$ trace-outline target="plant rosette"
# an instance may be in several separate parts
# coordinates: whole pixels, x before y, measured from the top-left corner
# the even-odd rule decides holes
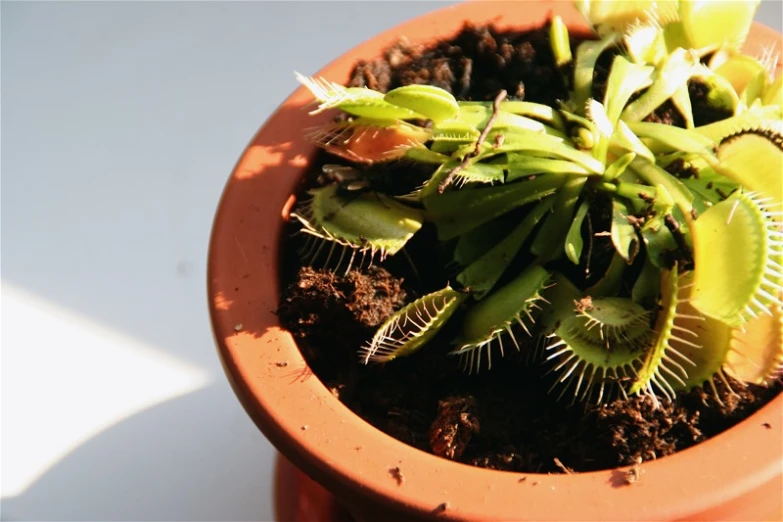
[[[461,520],[630,519],[762,519],[783,514],[782,395],[726,432],[678,453],[643,464],[643,479],[639,467],[559,475],[501,472],[461,465],[414,449],[375,429],[344,406],[312,373],[289,332],[281,328],[276,315],[280,290],[279,263],[285,223],[295,218],[316,243],[314,261],[324,244],[337,249],[338,268],[397,254],[427,219],[434,222],[440,240],[464,239],[477,226],[525,204],[533,208],[508,237],[467,265],[451,286],[412,302],[386,321],[360,355],[365,361],[387,363],[423,348],[459,306],[468,309],[454,349],[469,370],[486,365],[497,350],[518,345],[514,334],[542,328],[549,337],[546,359],[561,376],[562,392],[574,400],[602,401],[605,393],[645,394],[655,401],[730,375],[745,382],[768,382],[780,368],[781,281],[780,170],[760,167],[780,161],[780,84],[754,56],[765,57],[781,35],[749,21],[747,8],[720,14],[736,18],[721,29],[721,43],[703,29],[711,13],[699,2],[682,0],[673,12],[638,1],[633,9],[605,9],[612,2],[577,2],[581,12],[563,2],[469,2],[418,18],[368,41],[331,63],[291,96],[259,131],[240,159],[226,187],[214,223],[208,267],[210,310],[220,357],[235,392],[252,419],[288,460],[331,493],[360,520],[443,519]],[[460,103],[437,87],[413,86],[384,94],[342,89],[356,61],[379,56],[404,33],[412,44],[430,44],[455,34],[468,21],[521,31],[550,22],[554,56],[574,68],[571,99],[559,110],[499,98],[487,104]],[[646,265],[631,297],[573,294],[547,263],[559,257],[577,263],[585,249],[579,231],[588,206],[587,189],[607,193],[614,203],[612,241],[620,257],[630,262],[643,242]],[[394,157],[433,164],[434,177],[406,200],[380,195],[340,202],[345,186],[335,183],[311,192],[311,199],[297,204],[293,195],[319,146],[355,162],[374,163]],[[733,116],[695,129],[684,81],[696,77],[706,86],[710,102]],[[613,62],[603,100],[592,99],[593,67],[602,50],[621,39],[625,53]],[[531,245],[536,261],[499,286],[509,252],[516,252],[541,219],[545,219]],[[669,98],[685,116],[685,130],[640,121]],[[317,520],[332,498],[308,485],[311,512],[296,515]],[[568,32],[587,34],[584,14],[601,38],[570,50]],[[637,231],[622,218],[645,203],[652,218]],[[699,172],[695,180],[679,180],[667,170],[676,160]],[[352,117],[336,126],[328,109],[340,109]],[[304,133],[318,124],[328,129],[313,142]],[[282,465],[278,479],[305,485]],[[710,192],[719,181],[728,193]],[[679,248],[681,256],[673,261],[666,254]],[[321,106],[310,116],[314,96]],[[641,306],[651,295],[656,306]]]

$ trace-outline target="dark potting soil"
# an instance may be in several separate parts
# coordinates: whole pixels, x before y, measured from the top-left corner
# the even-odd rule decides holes
[[[293,235],[285,248],[282,273],[284,288],[278,312],[281,323],[293,333],[313,373],[347,406],[371,424],[399,440],[442,457],[482,467],[521,472],[555,473],[608,469],[663,457],[714,436],[755,412],[781,390],[781,382],[769,388],[732,382],[730,391],[722,382],[716,382],[718,394],[699,390],[679,395],[673,402],[663,401],[657,409],[649,398],[635,397],[598,406],[586,403],[571,404],[568,397],[558,400],[559,390],[548,393],[552,381],[540,359],[542,347],[523,334],[517,336],[521,351],[508,350],[502,361],[498,353],[492,368],[469,376],[461,370],[458,359],[449,355],[449,341],[461,322],[456,315],[431,343],[412,355],[384,365],[363,365],[358,349],[369,341],[377,327],[396,310],[423,294],[442,288],[454,274],[444,268],[448,259],[437,243],[434,229],[426,225],[405,247],[417,270],[400,254],[378,266],[342,273],[302,266],[297,253],[303,239]],[[357,63],[350,84],[384,91],[411,83],[430,83],[450,91],[461,100],[489,100],[501,89],[506,89],[512,98],[550,104],[566,97],[568,72],[554,69],[546,28],[528,33],[500,33],[491,28],[466,26],[456,37],[427,50],[401,42],[387,51],[381,60]],[[599,236],[594,239],[592,252],[571,275],[580,287],[590,286],[605,271],[614,251],[610,239]],[[393,164],[373,167],[366,173],[376,180],[396,180],[401,194],[422,181],[432,172]],[[706,108],[704,90],[694,83],[690,88],[697,125],[726,117]],[[611,209],[595,204],[582,233],[598,233],[610,229]],[[668,103],[647,119],[682,126],[684,118]],[[305,179],[303,188],[318,184],[321,164],[343,162],[321,151],[313,163],[315,168]],[[604,87],[611,54],[602,55],[596,75],[596,95]],[[590,275],[584,275],[588,262],[592,265]]]

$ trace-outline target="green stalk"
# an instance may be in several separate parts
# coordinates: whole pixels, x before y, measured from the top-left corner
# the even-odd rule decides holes
[[[548,215],[544,224],[539,231],[531,247],[531,251],[538,256],[537,263],[541,265],[558,257],[564,252],[564,241],[574,217],[574,213],[578,199],[587,180],[585,177],[575,177],[567,180],[557,194],[552,214]]]
[[[584,41],[578,46],[576,54],[576,60],[574,72],[574,91],[573,102],[576,107],[583,107],[585,102],[592,96],[592,88],[594,71],[596,63],[600,55],[607,49],[617,41],[617,35],[613,33],[598,41]]]
[[[631,168],[640,178],[654,187],[663,187],[671,196],[674,202],[679,208],[684,215],[690,215],[692,207],[693,196],[685,185],[666,171],[655,165],[643,159],[635,159],[631,164]]]
[[[668,99],[673,96],[678,89],[688,81],[694,69],[697,60],[684,49],[676,49],[669,57],[662,68],[657,71],[657,75],[651,87],[639,98],[627,106],[622,113],[622,119],[628,122],[640,121],[654,111]]]

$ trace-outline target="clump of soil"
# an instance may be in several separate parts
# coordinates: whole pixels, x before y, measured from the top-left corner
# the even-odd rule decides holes
[[[567,95],[566,85],[560,72],[552,66],[554,60],[547,31],[519,32],[501,32],[490,26],[478,27],[467,25],[457,36],[428,49],[408,44],[404,39],[388,50],[382,59],[368,62],[359,61],[349,82],[349,86],[366,87],[383,91],[410,84],[431,84],[451,92],[457,99],[474,100],[491,100],[502,88],[508,92],[509,97],[553,105],[559,99],[565,99]],[[572,38],[572,45],[578,41]]]
[[[453,460],[460,458],[464,453],[473,435],[480,433],[480,423],[476,414],[476,401],[471,395],[462,397],[450,397],[438,402],[438,409],[437,416],[431,426],[429,433],[430,448],[434,454]]]
[[[536,342],[519,334],[521,351],[508,350],[504,359],[470,377],[460,369],[458,359],[448,355],[453,330],[459,327],[459,317],[454,317],[437,337],[419,352],[384,365],[363,365],[359,360],[358,349],[370,339],[379,324],[407,302],[444,286],[449,276],[437,246],[435,230],[427,224],[405,248],[417,270],[403,255],[390,258],[382,266],[355,270],[345,275],[307,267],[283,270],[284,288],[279,310],[280,322],[293,333],[311,369],[337,397],[362,418],[401,441],[446,458],[486,468],[524,472],[557,473],[606,469],[663,457],[712,437],[747,417],[781,391],[781,384],[767,388],[730,381],[731,389],[718,381],[716,394],[699,390],[679,395],[674,402],[663,401],[657,409],[650,398],[615,399],[601,406],[585,403],[571,404],[568,396],[558,401],[559,389],[548,392],[553,383]],[[527,33],[499,32],[493,28],[466,26],[458,35],[427,50],[403,42],[389,49],[381,60],[357,63],[350,84],[384,91],[412,83],[432,83],[466,100],[491,100],[501,88],[518,99],[550,104],[566,98],[569,72],[553,68],[547,27]],[[584,287],[601,277],[614,253],[610,239],[600,236],[593,245],[591,258],[583,260],[578,269],[569,264],[574,283]],[[726,117],[705,107],[705,92],[696,84],[689,85],[697,125]],[[594,205],[590,213],[592,232],[607,230],[612,217],[610,205]],[[411,166],[389,164],[374,172],[378,180],[411,179]],[[647,119],[683,126],[683,118],[671,104],[666,104]],[[594,95],[603,90],[612,55],[605,53],[599,60]],[[284,267],[296,266],[301,238],[292,237],[285,252]],[[321,164],[339,162],[321,152],[303,188],[316,184]],[[689,175],[684,165],[672,166],[678,176]],[[590,276],[584,273],[590,262]]]
[[[401,285],[401,280],[394,277],[384,268],[374,266],[364,271],[353,270],[343,277],[327,270],[315,270],[310,267],[302,267],[296,277],[297,281],[287,287],[282,297],[278,312],[285,324],[295,335],[300,347],[314,372],[319,375],[325,367],[334,367],[336,363],[351,366],[357,361],[357,347],[361,346],[384,320],[406,303],[406,294]]]

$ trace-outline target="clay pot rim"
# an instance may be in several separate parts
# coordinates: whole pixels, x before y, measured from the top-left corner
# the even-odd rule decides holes
[[[221,362],[235,391],[251,418],[286,457],[320,481],[331,483],[333,489],[421,516],[434,512],[442,502],[448,502],[445,518],[476,519],[511,519],[519,516],[521,508],[530,519],[629,519],[634,518],[679,519],[713,508],[780,478],[782,457],[780,413],[783,407],[783,394],[746,420],[718,436],[669,457],[643,464],[643,481],[631,487],[610,487],[627,468],[569,475],[542,475],[488,470],[448,461],[403,444],[366,423],[337,400],[315,376],[307,377],[306,364],[290,334],[280,328],[274,315],[279,288],[277,279],[278,247],[283,220],[294,200],[289,196],[315,148],[296,137],[296,127],[316,123],[301,108],[311,100],[301,87],[270,118],[247,147],[227,183],[214,222],[208,261],[208,298],[213,330]],[[404,34],[414,43],[454,34],[464,19],[479,23],[494,21],[499,27],[537,26],[551,10],[561,15],[570,28],[586,28],[571,4],[532,2],[503,2],[503,15],[488,2],[468,2],[427,14],[385,32],[345,53],[316,74],[343,83],[356,59],[374,57]],[[779,33],[755,23],[751,38],[756,43],[780,39]],[[243,182],[264,183],[253,199]],[[388,471],[399,466],[405,481],[400,485]],[[259,202],[262,196],[271,198],[265,206]],[[663,501],[650,506],[650,498]]]

